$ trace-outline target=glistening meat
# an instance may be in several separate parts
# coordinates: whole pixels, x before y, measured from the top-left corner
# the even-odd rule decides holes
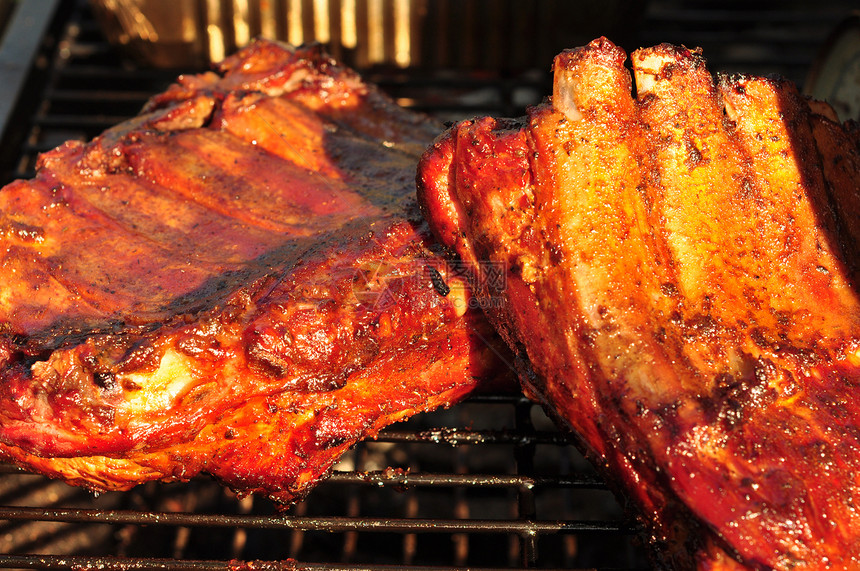
[[[577,435],[586,451],[636,510],[654,546],[656,565],[676,569],[791,569],[856,568],[860,563],[860,388],[860,308],[856,270],[860,243],[860,157],[856,124],[842,125],[826,105],[805,99],[785,80],[738,75],[712,78],[700,53],[666,44],[631,53],[636,95],[623,51],[604,38],[555,58],[553,97],[520,120],[477,119],[456,124],[426,152],[419,169],[419,198],[436,235],[479,271],[483,260],[507,266],[506,288],[482,288],[491,320],[519,357],[523,387]]]
[[[185,77],[149,102],[141,114],[87,143],[70,142],[41,156],[35,179],[13,182],[0,191],[0,459],[97,490],[125,489],[148,480],[185,480],[205,471],[240,492],[260,492],[282,503],[305,494],[352,444],[409,415],[459,401],[499,367],[492,331],[478,311],[469,309],[467,286],[437,250],[414,202],[415,163],[440,126],[403,109],[318,50],[259,41],[221,63],[218,72]]]

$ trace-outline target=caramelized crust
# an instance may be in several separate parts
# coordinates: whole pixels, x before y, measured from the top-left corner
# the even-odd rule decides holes
[[[854,509],[860,489],[860,415],[852,404],[860,374],[859,309],[855,280],[857,182],[860,178],[855,134],[815,110],[786,81],[741,76],[712,79],[699,53],[668,44],[640,50],[630,55],[637,87],[634,98],[623,52],[605,38],[556,57],[554,96],[517,124],[482,118],[457,124],[427,150],[419,166],[419,200],[435,234],[480,272],[492,265],[506,268],[504,287],[483,288],[481,306],[519,356],[523,386],[577,436],[586,452],[638,514],[654,547],[656,565],[676,569],[809,569],[854,567],[860,564],[860,519]]]
[[[471,392],[482,378],[500,374],[491,330],[477,310],[468,308],[468,289],[435,247],[414,203],[414,162],[440,127],[422,116],[406,112],[314,48],[297,49],[261,40],[223,63],[218,72],[186,77],[149,102],[141,115],[86,143],[70,142],[42,156],[35,180],[14,182],[0,191],[0,375],[0,459],[97,490],[125,489],[148,480],[186,480],[205,471],[241,493],[259,492],[285,504],[306,493],[353,443],[413,414],[456,402]],[[442,293],[432,278],[448,284]]]

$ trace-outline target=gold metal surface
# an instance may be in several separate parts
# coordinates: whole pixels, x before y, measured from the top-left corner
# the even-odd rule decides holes
[[[538,2],[507,0],[91,0],[92,9],[110,41],[120,46],[139,63],[159,67],[202,66],[221,59],[258,36],[296,44],[321,42],[334,57],[359,70],[380,66],[395,68],[522,69],[528,67],[546,68],[558,51],[588,42],[598,35],[607,35],[617,42],[635,28],[645,9],[646,0],[605,0],[598,2],[579,0],[542,0]]]

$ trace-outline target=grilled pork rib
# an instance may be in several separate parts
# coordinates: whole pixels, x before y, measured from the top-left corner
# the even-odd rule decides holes
[[[439,254],[413,200],[416,159],[440,130],[431,120],[404,110],[313,47],[298,50],[260,40],[224,62],[217,73],[185,77],[149,102],[141,115],[110,130],[89,143],[70,142],[42,156],[35,180],[13,182],[0,191],[0,375],[0,459],[97,490],[125,489],[148,480],[185,480],[205,471],[240,492],[259,492],[283,503],[303,495],[352,444],[413,413],[451,404],[467,395],[483,377],[498,373],[490,326],[467,303],[468,288]]]
[[[490,319],[519,357],[523,387],[577,435],[589,455],[634,507],[655,546],[657,566],[678,569],[833,569],[860,566],[860,409],[855,402],[860,394],[860,308],[856,286],[860,168],[856,131],[834,121],[823,104],[805,101],[787,81],[746,76],[712,78],[700,53],[665,44],[631,54],[636,86],[634,97],[624,51],[601,38],[555,58],[553,98],[516,122],[483,118],[456,124],[426,152],[419,166],[419,199],[437,237],[480,271],[488,261],[508,268],[504,287],[482,289]]]

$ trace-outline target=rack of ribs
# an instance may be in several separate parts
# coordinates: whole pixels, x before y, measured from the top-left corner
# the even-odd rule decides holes
[[[476,119],[455,124],[426,151],[419,166],[419,200],[436,236],[479,272],[489,262],[506,267],[503,287],[481,286],[482,306],[515,354],[523,387],[575,435],[585,451],[639,517],[660,569],[834,569],[860,566],[860,303],[857,286],[860,239],[860,138],[856,124],[841,124],[826,104],[805,99],[787,80],[740,75],[711,75],[700,52],[664,44],[631,53],[632,80],[624,51],[603,38],[555,58],[553,96],[518,120]]]
[[[469,307],[467,285],[436,247],[415,203],[415,163],[441,128],[431,120],[403,109],[315,47],[294,48],[260,40],[221,63],[217,71],[182,77],[163,93],[152,98],[140,115],[87,142],[69,142],[41,156],[34,179],[14,181],[0,192],[0,459],[95,490],[122,490],[150,480],[177,481],[208,472],[239,493],[259,492],[282,504],[303,496],[351,445],[414,413],[452,404],[505,368],[496,352],[503,348],[479,311]]]

